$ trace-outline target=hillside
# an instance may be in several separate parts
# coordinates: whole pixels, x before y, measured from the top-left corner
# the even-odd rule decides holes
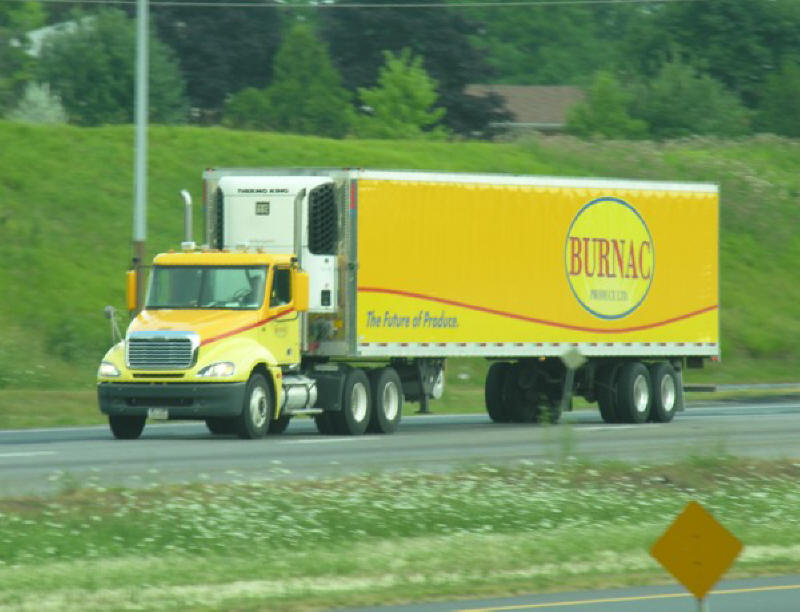
[[[710,380],[800,380],[800,285],[796,268],[800,255],[800,142],[766,137],[737,141],[690,140],[666,144],[583,142],[567,138],[540,138],[511,143],[446,143],[333,140],[217,129],[153,127],[150,142],[148,253],[177,246],[182,237],[182,209],[178,190],[188,188],[199,201],[201,169],[210,166],[342,166],[431,169],[536,174],[712,181],[721,184],[722,202],[721,271],[723,363],[700,375]],[[4,298],[0,304],[0,388],[91,388],[97,363],[110,341],[109,325],[101,313],[107,303],[123,309],[123,273],[129,264],[133,191],[133,130],[130,126],[93,128],[27,126],[0,122],[0,281]]]

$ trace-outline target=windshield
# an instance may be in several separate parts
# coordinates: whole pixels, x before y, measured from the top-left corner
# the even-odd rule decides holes
[[[267,266],[153,266],[145,308],[152,309],[166,308],[173,309],[179,308],[194,309],[200,308],[217,309],[257,309],[262,305],[265,293],[264,289],[267,275]]]

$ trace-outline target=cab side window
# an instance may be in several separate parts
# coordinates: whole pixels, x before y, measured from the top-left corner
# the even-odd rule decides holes
[[[273,283],[270,299],[270,307],[285,305],[292,301],[291,291],[291,276],[289,268],[274,268]]]

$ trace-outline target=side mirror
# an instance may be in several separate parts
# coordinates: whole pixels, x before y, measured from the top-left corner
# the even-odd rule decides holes
[[[138,293],[137,280],[137,274],[136,270],[128,270],[126,273],[126,300],[127,308],[131,313],[137,310]]]
[[[294,270],[293,274],[294,280],[294,285],[293,290],[295,310],[299,312],[307,312],[309,309],[309,277],[308,273]]]

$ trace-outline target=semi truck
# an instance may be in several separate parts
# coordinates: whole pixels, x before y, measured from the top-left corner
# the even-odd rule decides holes
[[[391,434],[400,424],[404,402],[420,402],[422,410],[443,392],[446,357],[468,357],[489,359],[484,397],[488,417],[495,423],[556,422],[576,394],[597,405],[605,423],[669,422],[683,406],[683,371],[719,356],[718,221],[719,195],[715,184],[606,179],[335,168],[214,168],[203,173],[204,242],[199,247],[187,237],[180,249],[154,257],[143,307],[136,309],[137,277],[128,272],[128,301],[134,315],[124,337],[107,352],[98,368],[98,402],[115,438],[139,438],[147,419],[203,419],[212,433],[254,438],[283,432],[293,417],[312,416],[320,433],[330,435]]]

